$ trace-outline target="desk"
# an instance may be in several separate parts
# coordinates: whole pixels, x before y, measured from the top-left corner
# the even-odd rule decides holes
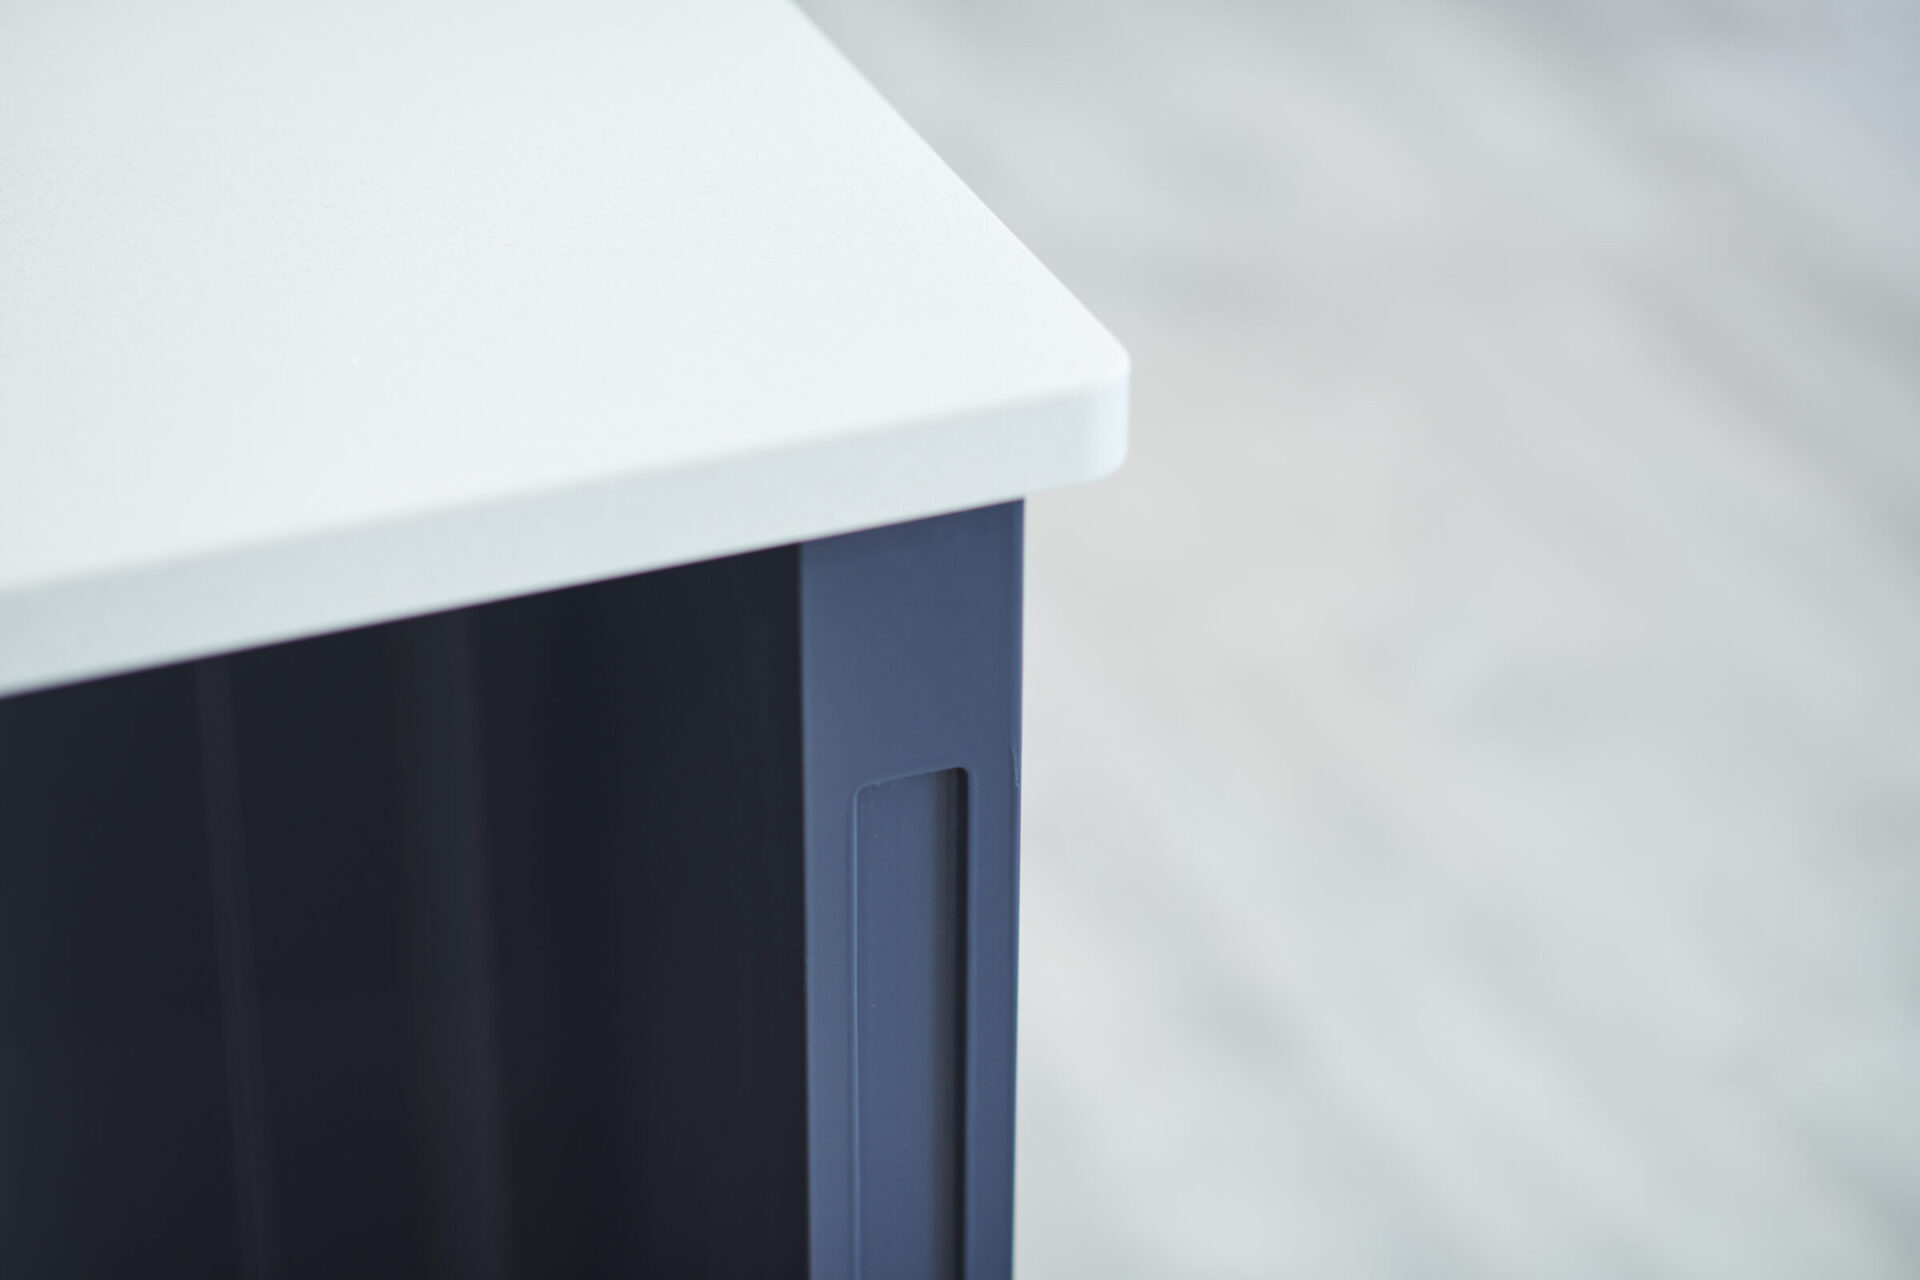
[[[795,11],[773,0],[506,5],[118,6],[70,0],[7,17],[0,72],[0,1274],[245,1276],[1005,1275],[1011,1242],[1022,497],[1110,471],[1125,452],[1126,356]]]

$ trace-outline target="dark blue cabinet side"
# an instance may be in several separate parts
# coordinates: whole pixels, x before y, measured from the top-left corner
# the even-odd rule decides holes
[[[812,1265],[814,1276],[995,1278],[1010,1272],[1018,851],[1018,786],[1023,508],[1010,504],[810,543],[801,549],[801,643],[806,807]],[[862,976],[897,968],[922,982],[916,1000],[882,1005],[862,998]],[[865,840],[859,831],[862,810],[887,798],[923,812]],[[918,1163],[876,1155],[893,1129],[931,1135]],[[949,982],[919,934],[944,928],[961,931]],[[946,859],[963,875],[963,890],[950,913],[926,885]],[[921,859],[923,868],[874,870],[868,863],[889,858]],[[931,1016],[937,1021],[919,1033],[896,1020]],[[931,1096],[951,1080],[958,1080],[958,1099]],[[896,896],[878,904],[861,895],[877,887]],[[951,1175],[959,1194],[940,1190]]]
[[[814,1276],[912,1280],[1005,1276],[1010,1268],[1021,515],[1016,503],[0,699],[0,1276],[386,1277]]]

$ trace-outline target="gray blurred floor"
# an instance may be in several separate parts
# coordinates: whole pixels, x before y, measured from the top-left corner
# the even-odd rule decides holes
[[[1920,1275],[1920,6],[1799,2],[959,3],[811,0],[806,7],[992,206],[1130,345],[1136,364],[1135,456],[1115,481],[1032,503],[1019,1256],[1023,1277],[1884,1277]]]

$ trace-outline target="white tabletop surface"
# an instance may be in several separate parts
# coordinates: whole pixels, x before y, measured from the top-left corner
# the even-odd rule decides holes
[[[124,4],[42,0],[0,14],[0,694],[1001,500],[1111,471],[1125,451],[1127,357],[1111,338],[926,148],[804,18],[779,0],[549,0],[545,3]]]

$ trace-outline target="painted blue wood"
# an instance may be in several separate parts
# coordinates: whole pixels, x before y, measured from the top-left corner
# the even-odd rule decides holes
[[[802,682],[806,801],[808,1038],[812,1272],[816,1277],[1005,1276],[1011,1267],[1021,596],[1023,508],[1015,503],[808,543],[800,556]],[[963,996],[951,1045],[936,1035],[917,1039],[890,1022],[900,1014],[861,1001],[861,974],[926,964],[909,929],[861,934],[876,917],[939,923],[899,885],[897,900],[873,908],[859,901],[862,854],[936,854],[940,840],[900,840],[893,849],[863,850],[857,829],[862,790],[892,779],[931,778],[947,770],[964,774],[964,936],[960,978],[950,991],[929,976],[921,997],[937,1002]],[[931,1088],[943,1076],[923,1059],[946,1051],[959,1057],[958,1151],[929,1150],[920,1169],[893,1158],[868,1168],[876,1135],[902,1128],[947,1141],[925,1116],[944,1102],[896,1085],[895,1076]],[[941,1200],[930,1186],[945,1168],[957,1168],[961,1194]],[[936,1257],[938,1243],[952,1238],[960,1257]]]
[[[874,1280],[1005,1276],[1010,1265],[1021,510],[979,510],[0,700],[0,1275],[266,1277],[868,1276]]]

